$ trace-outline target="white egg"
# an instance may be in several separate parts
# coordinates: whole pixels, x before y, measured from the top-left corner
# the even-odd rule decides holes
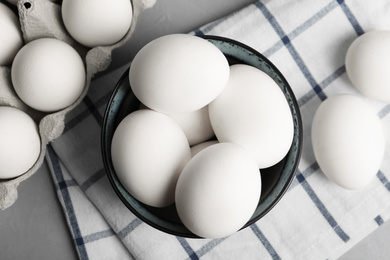
[[[131,25],[133,12],[132,5],[130,0],[63,0],[61,10],[64,24],[70,35],[78,42],[88,47],[104,46],[114,44],[121,40],[127,33]]]
[[[346,94],[342,94],[327,98],[319,107],[315,114],[312,124],[312,143],[315,156],[320,167],[324,174],[331,180],[340,186],[349,189],[359,189],[364,187],[369,184],[377,173],[383,160],[385,145],[384,134],[380,120],[373,110],[361,99],[356,96]]]
[[[353,85],[365,95],[372,98],[390,103],[390,75],[389,71],[390,65],[390,31],[371,31],[362,35],[352,42],[348,50],[346,56],[345,64],[347,73]]]
[[[185,113],[197,110],[205,106],[219,95],[224,88],[228,80],[229,74],[229,66],[227,60],[221,51],[215,46],[206,40],[195,36],[183,34],[173,34],[160,37],[152,41],[142,48],[136,55],[131,65],[130,69],[129,78],[131,87],[134,93],[139,100],[148,107],[157,111],[169,114]]]
[[[69,45],[57,39],[43,38],[28,43],[18,52],[12,65],[11,72],[12,82],[16,92],[21,100],[31,107],[39,111],[50,112],[56,111],[67,107],[75,102],[81,94],[84,89],[86,78],[84,64],[78,53]]]
[[[193,157],[184,168],[177,183],[176,192],[176,207],[180,218],[184,225],[192,232],[200,237],[209,238],[218,238],[230,235],[242,228],[252,216],[259,202],[261,191],[261,176],[255,160],[246,149],[238,145],[231,143],[219,143],[206,148]]]
[[[290,148],[293,140],[294,128],[292,115],[287,101],[283,93],[277,84],[267,74],[256,68],[248,65],[239,64],[231,66],[229,82],[224,90],[209,106],[210,120],[216,136],[220,142],[231,142],[239,144],[248,149],[255,158],[258,164],[259,168],[267,168],[279,162],[286,155]]]
[[[193,157],[201,151],[210,146],[215,144],[220,143],[216,140],[212,140],[204,142],[203,142],[193,146],[191,146],[191,153],[192,157]]]
[[[18,17],[11,9],[4,4],[0,2],[0,66],[7,66],[11,65],[14,58],[16,54],[23,45],[23,40]]]
[[[188,113],[172,114],[169,115],[182,129],[186,135],[190,145],[191,146],[208,140],[215,135],[211,125],[208,110],[208,105],[202,108]]]
[[[0,179],[5,179],[17,177],[29,170],[35,163],[39,157],[41,145],[40,138],[37,125],[36,124],[31,117],[24,112],[15,108],[10,107],[0,106],[0,144],[1,142],[0,151]]]
[[[134,112],[125,117],[121,122],[115,131],[112,141],[111,151],[113,164],[116,173],[123,186],[138,200],[148,205],[156,207],[163,207],[174,203],[174,196],[176,183],[180,173],[191,156],[190,148],[185,135],[179,126],[170,118],[167,115],[147,109],[143,109]]]

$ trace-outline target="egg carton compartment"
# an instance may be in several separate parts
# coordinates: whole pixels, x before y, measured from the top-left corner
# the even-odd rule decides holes
[[[49,0],[19,0],[16,6],[24,42],[26,44],[31,41],[42,38],[55,38],[69,44],[79,53],[83,60],[86,70],[86,82],[83,91],[77,100],[71,105],[62,110],[51,113],[46,113],[35,110],[29,107],[20,100],[12,86],[11,75],[11,67],[5,66],[0,66],[0,106],[8,106],[17,108],[25,112],[34,119],[38,126],[41,143],[41,149],[40,154],[36,162],[27,172],[13,179],[0,180],[0,209],[4,210],[12,205],[17,199],[18,195],[17,188],[19,184],[33,175],[42,165],[45,157],[47,144],[61,136],[65,126],[64,121],[66,114],[79,105],[87,94],[92,79],[97,73],[102,72],[107,69],[111,62],[111,57],[113,50],[125,44],[130,39],[134,32],[139,15],[146,9],[150,8],[155,5],[156,0],[129,0],[132,4],[133,13],[131,25],[125,36],[118,42],[112,45],[88,48],[80,44],[73,39],[66,30],[62,20],[61,11],[61,1]]]

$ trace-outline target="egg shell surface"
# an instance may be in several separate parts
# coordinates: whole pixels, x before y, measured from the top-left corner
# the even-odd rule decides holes
[[[18,17],[9,7],[2,3],[0,3],[0,66],[7,66],[11,65],[14,58],[17,53],[23,45],[23,39]]]
[[[244,148],[238,145],[231,143],[219,143],[206,148],[193,157],[184,168],[179,178],[176,189],[176,207],[180,218],[184,225],[192,232],[200,237],[209,238],[219,238],[229,236],[243,227],[253,214],[259,202],[261,191],[261,176],[256,162],[249,152]]]
[[[211,141],[207,141],[194,145],[195,146],[191,146],[191,152],[193,158],[197,153],[198,153],[208,147],[215,144],[220,143],[216,140],[209,140]]]
[[[208,106],[204,106],[203,108],[190,112],[186,113],[174,114],[169,115],[182,129],[186,135],[190,145],[191,146],[198,144],[207,140],[214,136],[214,132],[209,117]]]
[[[219,95],[224,88],[228,80],[229,74],[229,65],[227,60],[221,51],[211,43],[199,37],[185,34],[172,34],[157,38],[146,45],[137,53],[131,65],[130,70],[129,77],[131,88],[138,99],[149,108],[167,114],[175,114],[191,112],[200,109],[209,103]]]
[[[174,203],[176,183],[180,173],[191,157],[190,148],[186,136],[178,125],[168,116],[158,112],[147,109],[142,109],[131,113],[124,118],[115,131],[112,141],[111,149],[113,166],[120,181],[130,194],[143,203],[155,207],[164,207]]]
[[[345,63],[348,76],[355,87],[365,95],[369,97],[389,103],[390,101],[390,75],[389,71],[390,65],[390,31],[370,31],[356,38],[350,46],[347,52]]]
[[[348,94],[340,94],[326,99],[318,108],[313,119],[312,126],[312,143],[315,157],[323,173],[333,182],[344,188],[352,190],[360,189],[368,185],[377,173],[383,160],[385,145],[385,139],[382,125],[380,120],[373,110],[360,98],[356,96]]]
[[[0,106],[0,166],[0,179],[7,179],[19,176],[27,171],[32,167],[39,157],[41,145],[40,138],[37,125],[29,115],[22,111],[12,107]]]
[[[37,110],[45,112],[53,112],[63,109],[72,104],[78,99],[84,89],[86,78],[84,63],[79,55],[71,46],[64,42],[56,39],[46,38],[42,38],[27,43],[17,54],[12,65],[11,72],[12,83],[19,98],[29,106]]]
[[[209,108],[210,120],[216,136],[220,142],[232,142],[241,145],[250,151],[257,161],[259,168],[267,168],[279,162],[288,152],[292,143],[294,131],[294,127],[292,115],[287,101],[282,91],[272,78],[262,71],[252,66],[241,64],[230,66],[230,75],[228,83],[224,90],[214,101],[209,104]]]
[[[127,33],[131,25],[133,13],[132,5],[130,0],[63,0],[61,8],[62,17],[66,28],[71,36],[77,41],[87,47],[105,46],[114,44],[121,40]]]

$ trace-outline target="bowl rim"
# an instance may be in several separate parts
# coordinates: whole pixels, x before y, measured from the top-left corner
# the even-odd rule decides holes
[[[301,158],[303,139],[303,128],[301,115],[299,106],[293,91],[284,76],[274,64],[267,58],[259,52],[243,43],[229,38],[213,35],[194,35],[206,40],[224,42],[233,45],[235,45],[253,54],[254,56],[259,57],[274,71],[283,83],[284,86],[288,91],[290,95],[290,101],[295,110],[296,119],[294,131],[298,130],[294,135],[298,135],[296,147],[297,149],[294,163],[291,168],[291,172],[288,177],[281,190],[273,200],[271,204],[266,207],[260,214],[253,218],[253,215],[251,218],[240,230],[241,230],[255,223],[271,211],[286,193],[294,178]],[[110,96],[105,109],[101,133],[101,151],[103,159],[104,169],[113,189],[124,205],[137,217],[147,224],[159,230],[169,234],[182,237],[204,239],[190,232],[185,234],[165,227],[146,218],[131,205],[121,193],[116,184],[111,172],[108,160],[110,155],[106,150],[111,148],[106,146],[107,128],[107,123],[113,102],[121,88],[122,83],[128,76],[130,65],[117,82]],[[284,158],[285,158],[291,153],[291,146],[289,151]]]

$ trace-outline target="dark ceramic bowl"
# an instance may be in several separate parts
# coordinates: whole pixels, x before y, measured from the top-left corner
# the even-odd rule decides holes
[[[294,177],[300,158],[302,147],[302,124],[299,108],[292,90],[283,76],[275,66],[267,59],[262,55],[253,49],[243,44],[230,39],[213,36],[202,36],[221,50],[231,64],[243,63],[253,66],[263,71],[273,78],[283,92],[290,107],[294,121],[294,137],[292,145],[288,153],[282,161],[272,167],[265,169],[261,169],[262,173],[262,194],[258,205],[253,215],[243,228],[247,227],[260,219],[265,215],[275,206],[285,193]],[[195,238],[199,237],[192,233],[183,225],[178,216],[174,205],[164,208],[156,208],[145,205],[135,199],[123,186],[120,182],[114,170],[111,158],[111,141],[115,130],[118,125],[125,116],[139,108],[140,102],[134,95],[131,90],[128,78],[128,69],[121,78],[116,86],[108,103],[105,114],[102,131],[102,152],[105,168],[109,179],[114,190],[129,210],[142,220],[157,229],[170,234],[185,237]]]

